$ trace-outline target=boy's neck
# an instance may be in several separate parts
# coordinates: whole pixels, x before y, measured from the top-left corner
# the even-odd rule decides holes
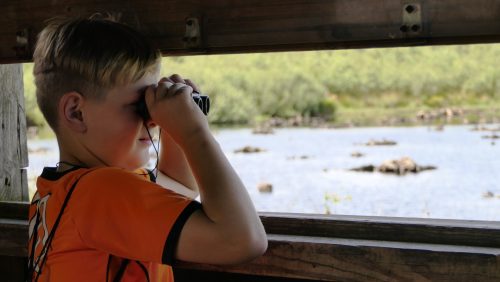
[[[80,147],[73,137],[69,132],[64,132],[66,137],[64,139],[57,135],[57,139],[59,147],[59,161],[56,165],[56,171],[61,172],[77,167],[79,168],[90,167],[84,160],[83,154],[80,152],[82,151]]]
[[[84,166],[64,161],[61,161],[56,164],[56,171],[59,172],[63,172],[71,169],[78,168],[83,168]]]

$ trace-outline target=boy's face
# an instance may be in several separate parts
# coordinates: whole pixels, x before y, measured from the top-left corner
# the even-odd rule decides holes
[[[151,131],[154,124],[149,122],[146,126],[136,110],[136,103],[147,86],[158,83],[159,74],[148,73],[135,83],[124,86],[119,86],[109,91],[104,100],[88,100],[88,104],[86,104],[86,112],[87,130],[84,136],[85,142],[88,150],[108,166],[114,166],[132,170],[136,169],[146,164],[149,159],[149,149],[151,142],[146,127]]]

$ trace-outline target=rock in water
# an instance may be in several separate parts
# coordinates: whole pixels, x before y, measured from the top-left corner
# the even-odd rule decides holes
[[[351,155],[351,157],[358,158],[363,157],[364,155],[363,153],[359,152],[352,152]]]
[[[352,171],[365,172],[374,172],[376,169],[377,168],[373,165],[365,165],[367,166],[363,166],[356,168],[349,169]]]
[[[368,142],[364,144],[367,146],[392,146],[397,145],[397,142],[390,140],[382,139],[384,140],[371,140]]]
[[[260,183],[257,188],[258,188],[259,192],[264,193],[270,193],[273,191],[273,187],[272,184],[268,183]]]
[[[389,160],[385,161],[378,167],[378,171],[385,173],[394,173],[399,175],[403,175],[409,172],[416,173],[425,170],[431,170],[436,168],[432,166],[421,166],[417,165],[415,161],[408,157],[404,157],[398,160]]]
[[[256,153],[263,152],[266,150],[256,147],[246,146],[242,148],[234,151],[236,153]]]

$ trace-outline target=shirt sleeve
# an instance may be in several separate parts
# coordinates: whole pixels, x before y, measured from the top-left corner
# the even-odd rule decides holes
[[[168,264],[173,264],[175,250],[182,228],[191,214],[202,206],[199,203],[146,180],[143,176],[117,168],[103,168],[94,171],[81,178],[74,191],[68,206],[68,212],[71,216],[83,242],[90,247],[124,258]]]

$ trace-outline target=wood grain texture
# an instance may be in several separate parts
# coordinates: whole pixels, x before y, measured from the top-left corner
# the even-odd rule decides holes
[[[4,219],[0,218],[0,256],[4,255],[11,256],[17,256],[22,257],[27,256],[28,232],[28,220],[22,220]]]
[[[18,64],[11,65],[0,65],[0,140],[1,144],[0,149],[0,200],[21,201],[28,201],[27,173],[25,168],[28,166],[28,162],[26,134],[26,121],[24,109],[24,95],[22,65]]]
[[[412,218],[369,216],[331,215],[260,212],[260,217],[268,234],[296,235],[301,236],[358,239],[405,242],[413,242],[452,245],[477,246],[500,248],[500,222],[471,220],[432,219],[424,218]],[[0,218],[9,219],[26,219],[28,215],[29,203],[7,202],[0,202]]]
[[[322,281],[320,280],[313,280],[309,279],[297,278],[277,277],[237,273],[212,271],[188,268],[173,268],[174,276],[176,282],[206,281],[229,282],[297,282],[309,282]]]
[[[500,222],[468,220],[457,220],[414,218],[335,215],[288,214],[282,213],[261,213],[261,219],[268,233],[273,234],[326,237],[407,242],[476,246],[480,246],[500,248]]]
[[[27,0],[1,2],[0,7],[3,15],[0,19],[0,62],[10,62],[29,61],[37,35],[47,19],[57,16],[87,16],[96,12],[113,12],[121,15],[124,21],[146,33],[159,47],[165,55],[236,53],[378,47],[500,42],[500,2],[496,0],[414,0],[269,0],[265,1],[249,0],[207,0],[203,1],[151,0],[146,3],[139,0],[120,1],[116,0],[104,1],[77,0],[67,1],[40,0],[35,2]],[[403,10],[408,3],[420,4],[422,22],[418,32],[402,32]],[[187,18],[196,18],[200,21],[201,39],[194,47],[184,40]]]
[[[237,278],[247,282],[256,277],[264,277],[262,281],[274,281],[299,279],[327,281],[500,281],[500,248],[495,240],[498,236],[498,224],[493,222],[390,218],[384,217],[335,216],[292,215],[266,213],[261,215],[269,237],[269,248],[264,256],[248,264],[226,267],[180,262],[176,266],[181,281],[192,281],[209,275],[230,281]],[[22,257],[27,255],[27,219],[18,219],[27,213],[28,204],[4,203],[0,205],[0,212],[11,214],[10,219],[0,219],[0,256],[4,255]],[[489,246],[477,242],[477,238],[493,244]],[[381,233],[375,237],[372,233]],[[456,244],[458,239],[463,244]]]
[[[492,248],[456,246],[432,244],[389,242],[365,240],[326,238],[282,235],[269,235],[269,247],[265,255],[248,264],[227,267],[181,263],[176,267],[183,268],[279,277],[310,279],[329,281],[500,281],[500,249]]]

